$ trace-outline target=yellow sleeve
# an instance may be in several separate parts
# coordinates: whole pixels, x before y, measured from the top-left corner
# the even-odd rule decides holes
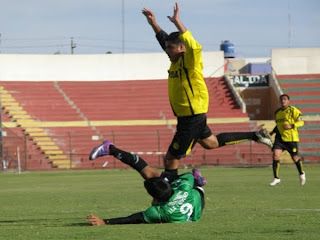
[[[302,113],[298,109],[294,107],[294,127],[296,128],[304,126],[304,122],[302,118]]]
[[[187,31],[181,34],[180,35],[179,37],[182,42],[183,42],[187,49],[190,48],[194,50],[198,49],[201,50],[202,48],[202,47],[193,37],[190,31],[188,29]]]

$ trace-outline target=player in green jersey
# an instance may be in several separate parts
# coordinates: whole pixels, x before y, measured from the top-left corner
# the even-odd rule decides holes
[[[181,175],[177,175],[167,172],[162,172],[155,168],[150,167],[146,162],[137,155],[135,155],[117,148],[112,142],[106,140],[103,144],[94,148],[90,154],[90,159],[94,160],[95,159],[102,156],[111,155],[138,171],[145,180],[144,185],[149,194],[153,197],[152,206],[141,212],[135,213],[129,216],[116,218],[106,218],[104,219],[91,214],[87,217],[87,221],[92,225],[128,224],[151,223],[173,223],[199,221],[204,207],[204,190],[200,187],[206,184],[205,180],[197,169],[193,169],[192,173],[186,173]]]
[[[286,94],[281,94],[280,99],[281,107],[275,111],[275,119],[276,125],[272,132],[270,132],[271,135],[276,134],[275,140],[273,148],[273,170],[274,178],[270,185],[274,186],[280,183],[279,173],[280,163],[280,158],[284,150],[288,151],[292,159],[295,163],[297,167],[299,174],[300,184],[303,185],[306,183],[306,175],[303,169],[303,165],[298,153],[298,147],[299,137],[298,128],[304,125],[304,122],[302,118],[302,113],[295,107],[289,105],[290,101],[290,97]]]

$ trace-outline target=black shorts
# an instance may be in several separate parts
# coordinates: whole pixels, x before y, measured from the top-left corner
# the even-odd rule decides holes
[[[275,141],[272,149],[274,150],[275,149],[287,150],[291,156],[292,157],[298,155],[298,143],[296,142],[285,142],[279,139],[275,139]]]
[[[213,134],[210,129],[207,125],[207,121],[206,114],[199,114],[199,115],[184,117],[178,117],[177,127],[175,135],[169,147],[168,152],[173,156],[178,159],[185,157],[192,149],[195,145],[199,139],[204,139],[209,137]]]

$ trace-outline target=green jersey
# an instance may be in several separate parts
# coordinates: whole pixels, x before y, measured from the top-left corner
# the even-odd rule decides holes
[[[202,209],[201,196],[198,190],[194,189],[194,179],[192,174],[187,173],[180,176],[170,184],[174,192],[168,201],[164,202],[160,202],[153,206],[142,212],[144,219],[149,223],[175,223],[195,221],[199,221],[202,213]]]

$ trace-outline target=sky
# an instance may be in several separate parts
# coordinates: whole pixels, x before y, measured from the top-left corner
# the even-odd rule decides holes
[[[173,15],[173,7],[176,1],[168,0],[30,0],[0,0],[0,54],[72,54],[83,54],[128,53],[149,53],[162,51],[156,40],[152,29],[141,12],[143,6],[151,9],[155,14],[158,24],[168,33],[177,30],[167,17]],[[203,51],[219,51],[221,42],[227,40],[234,44],[235,53],[236,57],[271,57],[271,49],[278,48],[301,48],[320,47],[320,0],[178,0],[180,11],[180,19],[198,42],[203,46]]]

